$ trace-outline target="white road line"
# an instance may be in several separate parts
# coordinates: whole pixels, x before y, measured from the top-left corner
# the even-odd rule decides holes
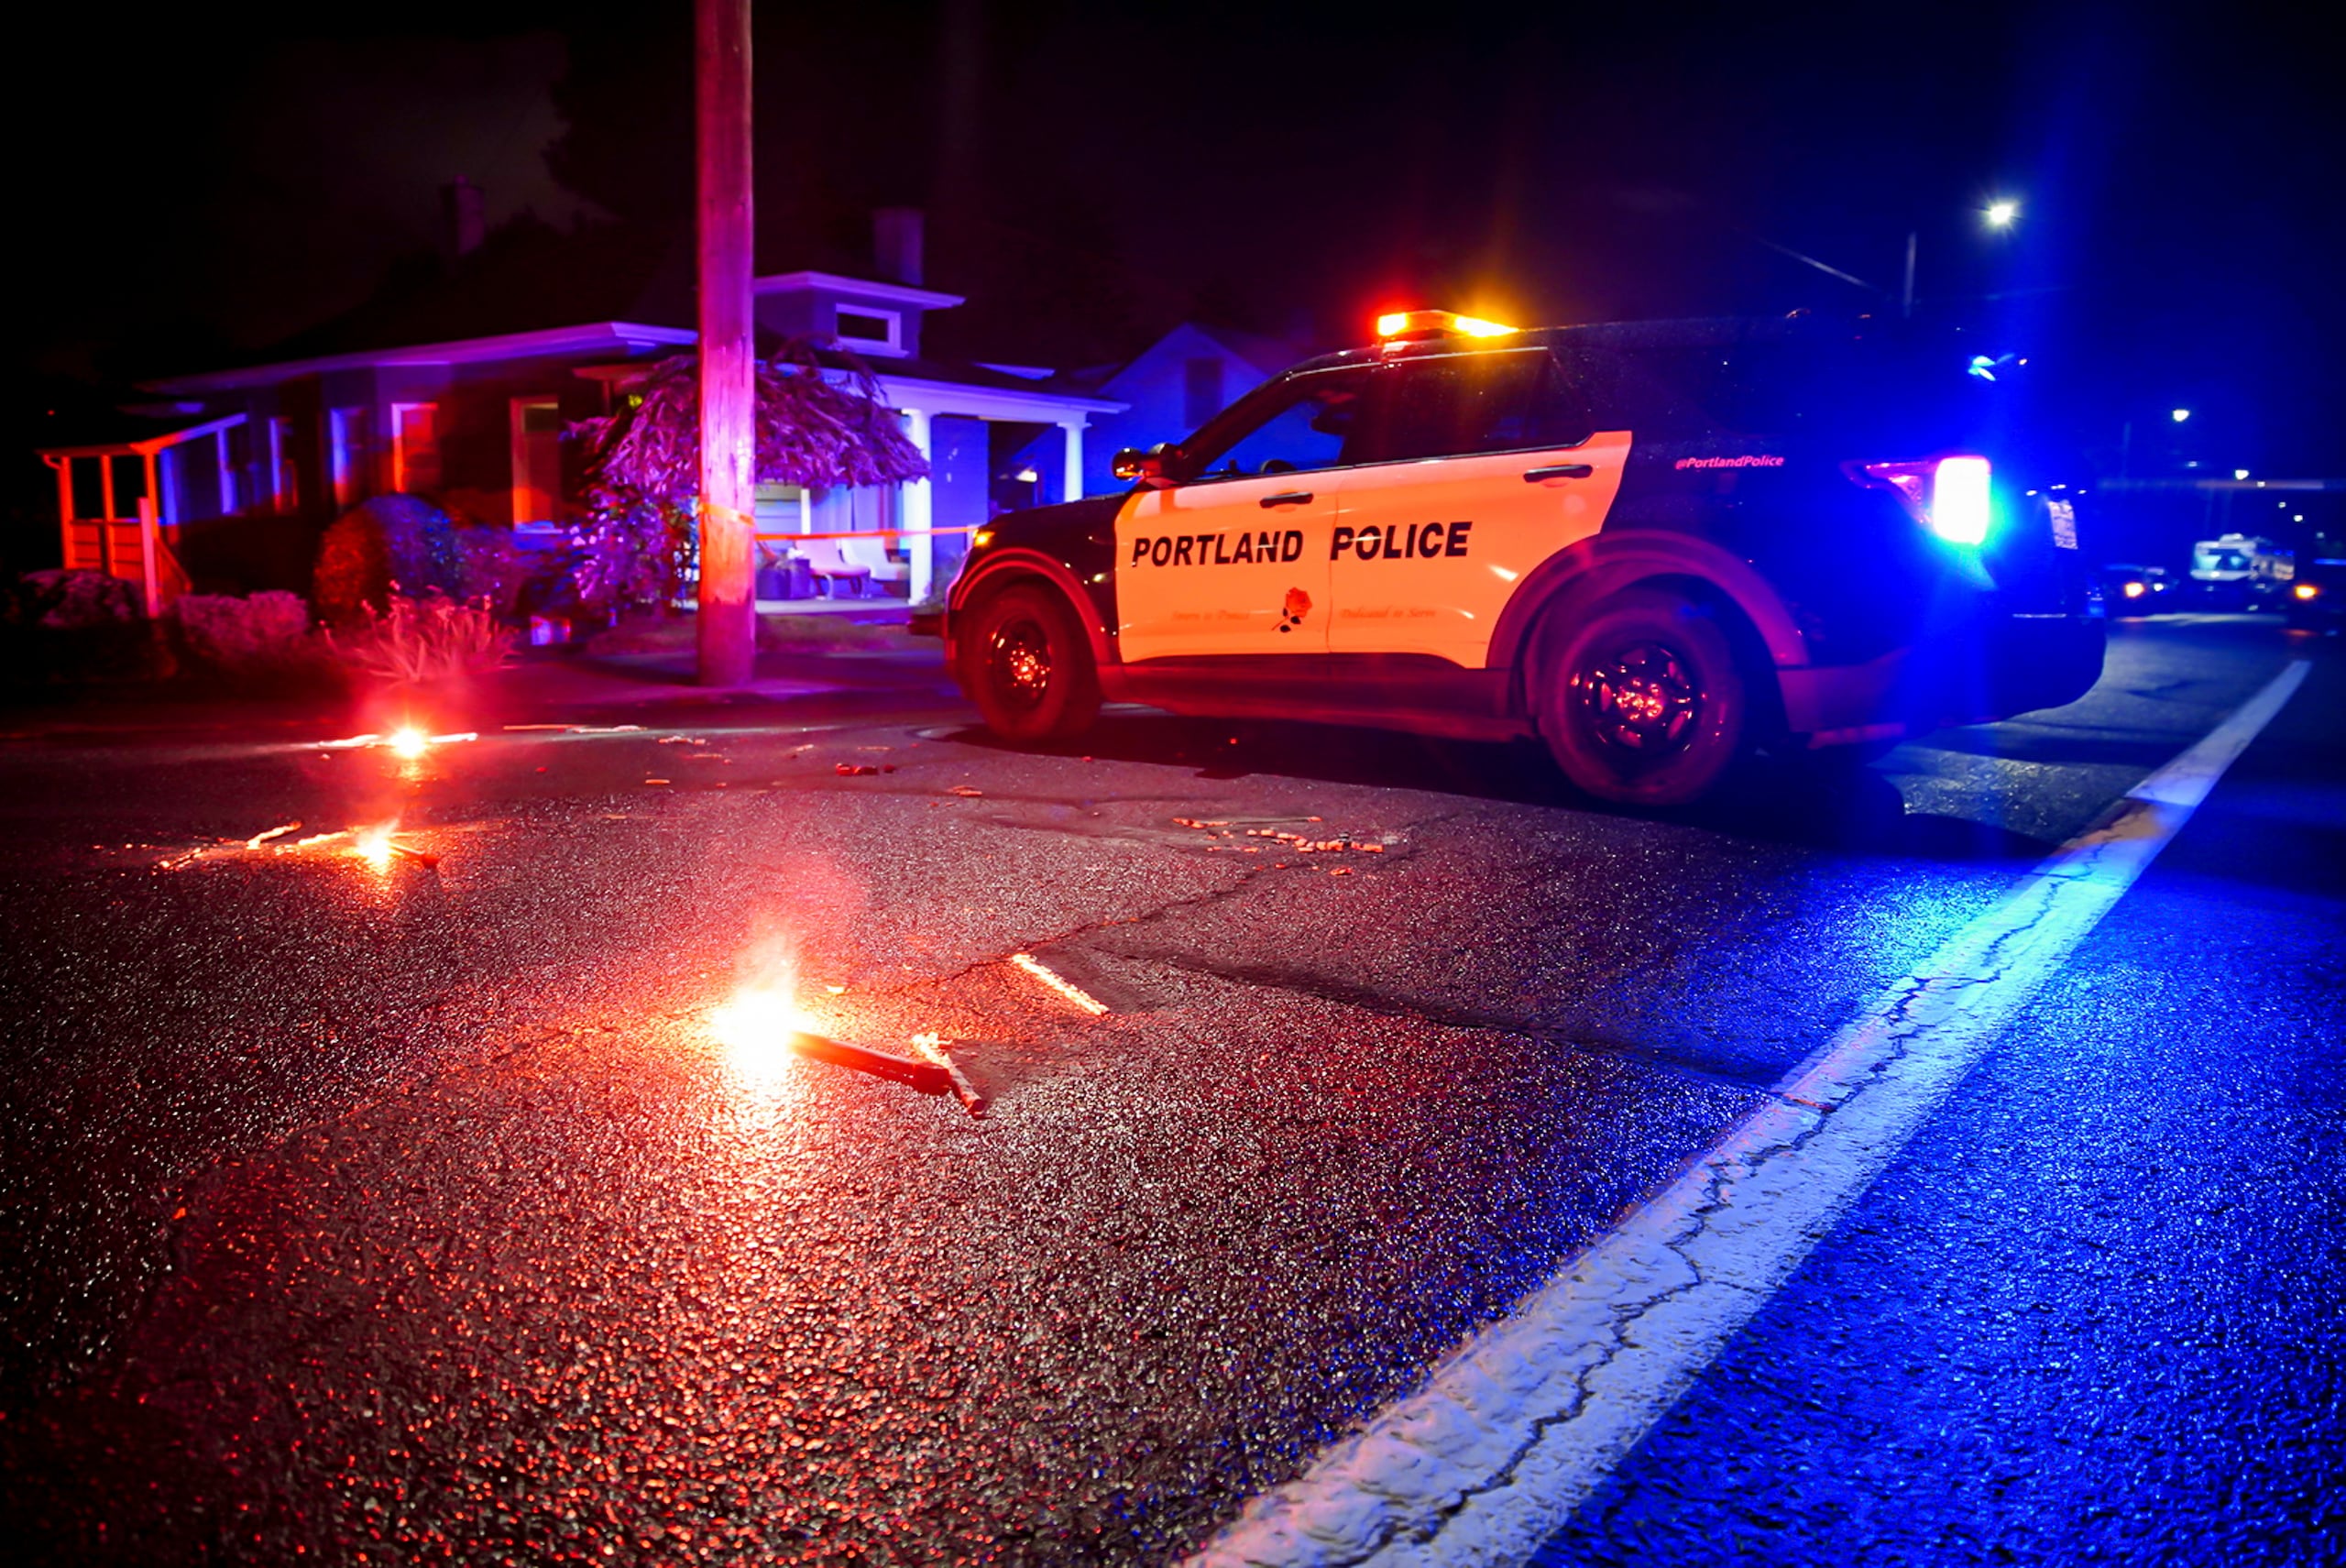
[[[1189,1560],[1189,1568],[1330,1568],[1355,1564],[1519,1565],[1556,1531],[1833,1226],[2202,802],[2227,767],[2280,710],[2308,674],[2296,661],[2209,734],[2138,785],[2106,820],[2041,863],[2001,905],[1965,928],[1777,1085],[1776,1096],[1519,1307],[1436,1367],[1425,1386],[1322,1454],[1305,1476],[1255,1498],[1233,1525]]]

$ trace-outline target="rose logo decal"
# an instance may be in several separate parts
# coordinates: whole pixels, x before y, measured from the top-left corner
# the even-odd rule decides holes
[[[1291,587],[1287,592],[1284,604],[1284,612],[1277,629],[1282,633],[1289,631],[1307,616],[1312,602],[1305,590]]]

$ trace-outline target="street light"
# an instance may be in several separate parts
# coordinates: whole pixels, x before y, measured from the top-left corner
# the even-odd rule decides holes
[[[1901,314],[1911,319],[1913,312],[1920,231],[1910,231],[1906,246]],[[2020,204],[2015,199],[1999,198],[1992,201],[1983,209],[1982,217],[1987,227],[2000,232],[2010,229],[2016,220]]]
[[[1766,247],[1842,281],[1873,293],[1886,295],[1889,291],[1859,277],[1737,225],[1739,233]],[[1919,247],[1919,230],[1910,230],[1905,247],[1902,286],[1900,295],[1902,315],[1912,318],[1915,302],[1915,282]],[[1984,209],[1983,217],[1989,227],[2000,230],[2009,229],[2016,220],[2020,203],[2013,199],[1998,199]]]
[[[2172,409],[2170,416],[2173,422],[2179,424],[2187,421],[2191,417],[2192,411],[2189,408],[2177,408]]]

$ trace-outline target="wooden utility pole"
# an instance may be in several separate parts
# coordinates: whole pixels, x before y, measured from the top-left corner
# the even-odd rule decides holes
[[[697,652],[700,684],[740,686],[751,679],[755,636],[753,592],[755,411],[752,297],[751,71],[750,0],[696,0],[700,480]]]

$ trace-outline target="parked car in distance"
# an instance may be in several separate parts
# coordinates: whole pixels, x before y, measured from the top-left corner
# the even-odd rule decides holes
[[[2335,634],[2346,618],[2346,558],[2318,558],[2300,564],[2285,605],[2286,623],[2292,629]]]
[[[2106,614],[2111,617],[2150,615],[2172,607],[2166,602],[2175,589],[2175,580],[2165,569],[2154,566],[2112,564],[2101,569],[2102,596]]]

